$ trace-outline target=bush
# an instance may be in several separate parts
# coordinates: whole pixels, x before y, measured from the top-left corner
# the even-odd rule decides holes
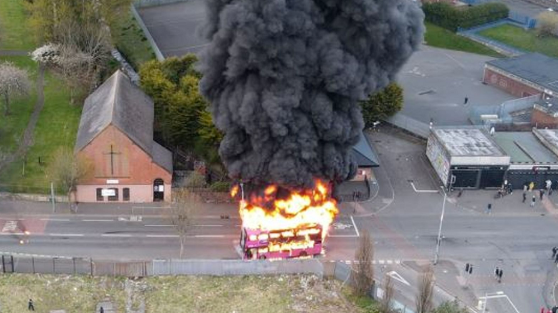
[[[383,120],[393,115],[401,110],[403,106],[403,90],[397,83],[392,83],[385,88],[370,96],[369,99],[360,102],[362,109],[363,118],[366,125],[368,127],[372,126],[376,121]]]
[[[551,12],[541,12],[537,17],[537,34],[539,37],[556,36],[558,33],[558,14]]]
[[[212,184],[211,183],[210,190],[216,192],[228,192],[230,189],[230,183],[228,182],[216,182]]]
[[[455,32],[460,28],[466,29],[481,25],[502,19],[507,18],[509,14],[509,9],[505,4],[499,3],[489,3],[468,7],[456,7],[444,2],[438,2],[434,3],[425,3],[423,6],[426,21],[430,22],[437,25]]]

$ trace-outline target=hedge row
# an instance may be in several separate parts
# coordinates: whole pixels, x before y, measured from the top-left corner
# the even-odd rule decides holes
[[[487,3],[480,5],[456,7],[444,2],[438,2],[434,3],[425,3],[422,8],[425,14],[425,20],[437,25],[455,32],[460,28],[466,29],[481,25],[505,18],[507,18],[509,14],[509,9],[505,4],[499,3]]]

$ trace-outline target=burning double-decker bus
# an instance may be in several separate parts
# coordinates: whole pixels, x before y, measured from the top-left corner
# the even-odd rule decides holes
[[[251,229],[243,227],[241,231],[240,245],[244,254],[242,258],[249,259],[280,259],[298,257],[306,257],[321,254],[323,250],[322,241],[322,226],[318,224],[307,224],[296,229],[272,230],[273,231],[255,229]]]
[[[267,187],[262,194],[252,193],[245,199],[240,199],[240,215],[242,219],[242,225],[240,241],[240,246],[244,259],[272,259],[314,256],[323,253],[323,244],[330,225],[339,211],[335,200],[330,197],[330,191],[326,184],[320,181],[316,181],[314,189],[291,191],[282,196],[278,196],[278,187],[274,185]],[[232,196],[237,194],[238,186],[232,189]]]

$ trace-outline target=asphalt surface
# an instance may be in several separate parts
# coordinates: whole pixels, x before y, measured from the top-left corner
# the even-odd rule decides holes
[[[533,209],[520,202],[521,194],[517,192],[495,202],[492,191],[466,191],[461,197],[451,194],[446,204],[439,264],[435,266],[439,301],[455,296],[471,307],[478,303],[479,297],[501,291],[506,297],[490,298],[486,306],[493,312],[507,312],[512,303],[521,312],[527,312],[544,305],[543,293],[547,275],[553,268],[549,250],[558,242],[558,212],[553,203],[558,197],[540,203]],[[342,215],[336,220],[326,244],[325,261],[352,262],[359,235],[367,229],[374,239],[377,276],[380,281],[382,273],[394,271],[407,283],[397,282],[400,298],[409,305],[413,303],[416,279],[422,270],[433,261],[442,205],[442,195],[437,189],[437,180],[425,162],[423,144],[390,129],[384,129],[372,135],[372,141],[379,153],[382,167],[375,172],[379,187],[378,193],[372,200],[358,204],[342,203]],[[89,257],[95,259],[142,260],[177,257],[179,252],[179,242],[175,231],[164,213],[164,208],[131,205],[113,208],[97,205],[80,207],[78,214],[52,214],[49,205],[1,201],[0,206],[0,245],[2,252],[58,256]],[[233,259],[240,257],[236,251],[240,223],[234,204],[207,204],[197,218],[186,242],[185,257],[198,259],[215,258]],[[502,284],[494,279],[493,271],[496,265],[504,270]],[[474,274],[467,276],[463,273],[465,263],[474,264]],[[487,202],[493,202],[492,214],[488,215],[484,212]],[[29,236],[22,234],[26,230],[30,232]]]
[[[414,53],[398,75],[398,81],[404,89],[404,107],[401,113],[424,123],[429,123],[431,117],[436,125],[470,125],[468,118],[471,108],[477,106],[494,106],[515,98],[500,90],[482,83],[484,67],[485,62],[494,59],[485,56],[449,50],[434,48],[426,46],[421,46],[420,50]],[[468,104],[464,104],[464,98],[468,97]]]

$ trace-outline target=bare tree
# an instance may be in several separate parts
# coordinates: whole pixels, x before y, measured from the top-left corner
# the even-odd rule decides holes
[[[193,218],[200,208],[201,199],[198,195],[184,188],[173,191],[173,200],[169,210],[170,218],[180,238],[180,258],[184,257],[183,256],[185,241],[190,230],[193,224]]]
[[[384,277],[384,282],[383,280],[382,288],[384,292],[383,297],[380,302],[380,313],[391,313],[392,311],[391,306],[391,302],[392,302],[395,290],[394,288],[394,284],[393,280],[391,276],[386,274]]]
[[[430,312],[433,308],[433,301],[434,279],[434,274],[433,270],[430,265],[421,275],[419,279],[418,293],[416,297],[416,313],[426,313]]]
[[[362,231],[358,247],[355,253],[355,258],[357,262],[355,271],[353,277],[356,293],[362,296],[367,295],[374,283],[374,273],[373,264],[374,250],[370,235],[368,231]]]
[[[19,68],[15,66],[9,62],[0,63],[0,93],[4,98],[5,108],[4,115],[10,115],[10,98],[13,96],[23,96],[29,94],[30,86],[31,85],[29,80],[27,71]]]
[[[78,156],[68,147],[61,147],[56,151],[48,165],[47,172],[49,177],[61,188],[66,191],[69,205],[71,202],[71,194],[75,191],[79,181],[89,176],[93,169],[92,163],[84,157]]]

